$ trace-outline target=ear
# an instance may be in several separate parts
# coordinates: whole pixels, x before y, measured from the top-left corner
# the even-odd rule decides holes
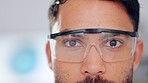
[[[48,59],[48,63],[51,70],[52,68],[52,61],[51,52],[49,40],[46,45],[46,54]]]
[[[144,45],[142,40],[138,40],[136,44],[136,47],[134,55],[134,72],[136,70],[140,63],[142,56],[144,48]]]

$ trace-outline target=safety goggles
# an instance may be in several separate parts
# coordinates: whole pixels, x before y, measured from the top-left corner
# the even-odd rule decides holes
[[[102,58],[103,61],[108,62],[122,61],[130,59],[133,55],[135,50],[137,37],[138,37],[138,33],[136,32],[132,32],[119,30],[95,28],[91,28],[93,29],[80,29],[67,31],[51,34],[47,37],[50,39],[51,52],[55,59],[60,61],[71,62],[82,62],[87,56],[90,50],[94,47],[98,53],[98,56]]]

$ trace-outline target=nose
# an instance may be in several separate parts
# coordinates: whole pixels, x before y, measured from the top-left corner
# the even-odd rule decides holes
[[[104,74],[106,70],[105,64],[101,57],[101,52],[97,50],[98,49],[94,46],[91,46],[88,52],[87,51],[87,56],[86,57],[82,63],[81,68],[81,72],[83,75],[90,76],[95,76]]]

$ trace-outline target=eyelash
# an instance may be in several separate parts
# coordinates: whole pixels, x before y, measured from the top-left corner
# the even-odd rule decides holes
[[[118,48],[124,45],[124,41],[122,39],[113,38],[105,40],[102,44],[103,46],[108,47],[113,49]],[[67,39],[63,39],[62,42],[63,46],[70,47],[78,47],[82,46],[84,42],[79,39],[75,38],[71,38]],[[109,45],[112,40],[115,40],[117,43],[117,45],[114,47],[113,47]],[[74,46],[72,46],[68,43],[73,40],[76,41],[76,45]],[[117,46],[119,43],[121,45]]]
[[[123,46],[124,42],[120,39],[112,38],[114,39],[107,39],[104,44],[105,44],[106,47],[112,48],[116,49],[114,48],[118,48],[122,46]],[[111,41],[113,41],[114,40],[118,43],[116,44],[120,44],[119,46],[115,45],[117,46],[113,47],[109,45]]]
[[[76,45],[78,44],[81,45],[80,41],[81,43],[81,40],[73,38],[68,39],[64,40],[63,41],[64,46],[69,47],[73,47],[69,45],[66,45],[66,43],[70,44],[68,43],[73,40],[76,41]],[[74,47],[78,47],[80,46],[72,46]]]

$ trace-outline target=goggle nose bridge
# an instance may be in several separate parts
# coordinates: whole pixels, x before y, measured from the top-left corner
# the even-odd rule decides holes
[[[101,58],[103,61],[102,52],[99,46],[98,47],[96,43],[89,43],[86,48],[86,49],[84,53],[84,57],[85,59],[88,55],[88,54],[92,47],[94,47],[96,50],[98,54]]]

